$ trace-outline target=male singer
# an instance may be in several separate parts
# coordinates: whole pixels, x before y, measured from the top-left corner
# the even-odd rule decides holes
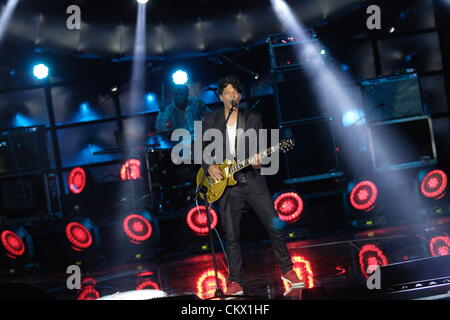
[[[225,295],[243,295],[241,272],[242,260],[240,242],[240,218],[246,202],[250,204],[263,223],[270,236],[274,252],[282,271],[281,278],[291,284],[294,289],[304,287],[304,283],[299,279],[296,273],[292,268],[293,264],[284,240],[281,224],[271,198],[265,179],[260,173],[262,159],[258,158],[251,163],[252,165],[243,170],[236,173],[235,177],[238,182],[235,186],[228,186],[225,192],[219,200],[219,207],[222,227],[224,228],[226,253],[228,258],[229,266],[228,285]],[[203,121],[203,131],[212,128],[223,130],[224,154],[231,154],[233,157],[237,157],[238,143],[245,143],[245,139],[237,139],[237,129],[246,130],[252,128],[257,131],[262,128],[262,122],[260,114],[248,111],[239,107],[242,95],[242,88],[239,80],[231,76],[221,79],[218,85],[218,92],[220,100],[225,106],[206,115]],[[215,180],[223,179],[221,169],[215,164],[208,165],[203,163],[203,169]],[[236,159],[240,162],[253,155],[248,154],[249,145],[240,146],[245,148],[245,159]],[[232,111],[227,123],[224,122]],[[204,147],[208,144],[204,143]]]

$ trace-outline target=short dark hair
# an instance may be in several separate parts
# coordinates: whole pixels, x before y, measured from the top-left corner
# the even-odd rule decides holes
[[[242,93],[242,86],[240,82],[236,77],[232,76],[227,76],[223,78],[218,82],[218,88],[217,90],[219,95],[222,95],[224,88],[231,84],[234,89],[240,93]]]

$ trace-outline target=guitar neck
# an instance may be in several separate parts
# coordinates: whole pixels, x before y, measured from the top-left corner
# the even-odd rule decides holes
[[[249,162],[258,156],[262,159],[270,155],[276,151],[280,146],[279,144],[276,145],[271,147],[251,157],[234,165],[230,168],[230,174],[235,173],[245,168],[250,165],[252,164]]]

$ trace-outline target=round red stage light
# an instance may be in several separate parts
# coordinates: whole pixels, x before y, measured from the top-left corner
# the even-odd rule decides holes
[[[151,236],[153,230],[150,221],[141,215],[137,214],[131,214],[126,217],[123,221],[123,229],[125,233],[129,239],[132,243],[139,244],[146,240],[148,240]]]
[[[300,280],[301,279],[305,284],[305,288],[313,288],[314,286],[314,275],[312,270],[310,261],[301,256],[300,256],[295,255],[291,257],[293,264],[293,269],[296,273]],[[285,291],[288,291],[292,286],[287,281],[283,280],[283,283]]]
[[[291,223],[295,222],[299,220],[304,208],[304,204],[302,199],[297,193],[293,192],[286,192],[276,197],[274,202],[274,206],[281,220]]]
[[[204,299],[210,298],[214,296],[216,288],[216,283],[215,274],[214,270],[210,269],[201,274],[197,281],[197,294],[199,298]],[[219,281],[219,285],[225,293],[227,289],[227,282],[226,277],[218,270],[217,275]]]
[[[69,241],[72,245],[72,248],[77,251],[81,251],[91,246],[93,242],[92,234],[85,226],[77,222],[72,222],[67,224],[65,229],[66,235]]]
[[[18,257],[23,255],[25,251],[25,246],[23,241],[22,238],[15,233],[9,230],[4,230],[1,234],[0,239],[1,237],[1,242],[3,246],[7,252],[8,257],[15,259]]]
[[[120,173],[121,180],[125,181],[126,180],[136,180],[141,178],[141,173],[140,166],[141,164],[139,159],[129,159],[121,166]]]
[[[350,197],[350,201],[353,207],[358,210],[363,211],[370,211],[375,208],[378,194],[377,186],[372,182],[367,180],[360,182],[355,186],[354,186],[351,192]]]
[[[200,206],[196,206],[190,209],[187,214],[186,218],[186,222],[189,228],[196,234],[200,236],[208,235],[208,220],[206,212],[206,207],[203,205]],[[217,226],[218,220],[218,216],[215,210],[212,208],[210,209],[211,219],[211,231]]]
[[[81,284],[81,288],[77,297],[77,300],[95,300],[100,298],[100,294],[98,290],[95,288],[96,282],[96,280],[92,278],[87,278],[83,279]]]
[[[388,264],[387,258],[383,252],[380,248],[373,244],[366,244],[360,249],[359,256],[359,261],[362,274],[368,279],[369,273],[374,272],[377,267],[383,266]]]
[[[433,257],[440,256],[448,255],[450,250],[450,237],[446,236],[439,236],[432,238],[429,243],[430,251],[430,252]]]
[[[147,289],[160,290],[159,285],[156,283],[150,280],[143,280],[137,285],[136,290],[142,290]]]
[[[86,185],[86,174],[84,170],[80,167],[76,167],[71,170],[68,177],[68,186],[71,193],[77,194],[81,193],[84,189]]]
[[[422,180],[420,189],[422,193],[425,197],[434,199],[436,200],[442,198],[446,193],[446,189],[448,180],[445,172],[441,170],[432,170],[426,174],[426,175]]]

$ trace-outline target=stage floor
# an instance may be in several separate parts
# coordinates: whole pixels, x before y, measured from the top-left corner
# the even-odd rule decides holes
[[[348,232],[326,238],[320,238],[287,242],[297,273],[304,279],[306,286],[304,290],[292,289],[280,279],[280,270],[268,241],[243,245],[243,285],[246,299],[362,299],[361,291],[367,291],[365,271],[375,266],[423,258],[441,254],[448,254],[448,246],[443,245],[442,239],[447,239],[450,235],[450,218],[443,218],[430,221],[427,225],[421,224],[399,227],[394,227],[358,232]],[[31,275],[5,280],[32,284],[57,299],[89,299],[137,289],[159,289],[171,296],[180,296],[184,299],[200,298],[205,299],[211,298],[214,292],[215,284],[211,258],[210,254],[193,254],[159,258],[152,261],[141,261],[134,263],[98,267],[87,270],[82,267],[84,282],[81,290],[68,290],[66,284],[68,275],[64,273],[44,275]],[[225,258],[219,246],[217,257],[219,280],[222,286],[226,286],[227,266]],[[332,296],[333,288],[346,288],[347,295]]]

